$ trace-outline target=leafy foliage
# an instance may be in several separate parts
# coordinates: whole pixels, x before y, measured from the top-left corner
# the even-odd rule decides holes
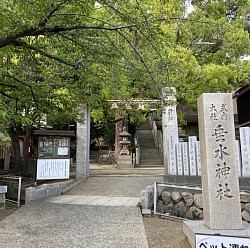
[[[92,0],[81,1],[71,0],[42,1],[34,0],[1,0],[0,5],[1,10],[0,17],[0,104],[1,128],[14,131],[16,126],[27,127],[38,126],[42,118],[46,115],[55,123],[59,122],[57,116],[69,115],[71,118],[65,118],[65,126],[76,118],[77,106],[82,103],[90,103],[96,121],[107,122],[107,118],[115,119],[115,115],[106,111],[103,103],[110,99],[118,99],[126,101],[132,99],[160,99],[162,87],[175,86],[178,90],[178,100],[196,107],[196,99],[202,92],[227,92],[249,82],[250,68],[248,61],[241,61],[240,58],[250,52],[250,42],[249,38],[250,28],[249,14],[250,4],[248,0],[226,1],[192,1],[193,11],[187,15],[186,1],[142,0],[121,1],[103,0],[96,2]],[[135,122],[143,119],[145,113],[141,114],[128,113]]]

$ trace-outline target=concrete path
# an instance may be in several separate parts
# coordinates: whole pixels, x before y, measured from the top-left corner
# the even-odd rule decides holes
[[[51,197],[46,200],[46,202],[62,204],[83,205],[87,205],[94,206],[98,205],[99,206],[115,206],[119,207],[123,206],[124,207],[134,207],[140,202],[140,198],[130,197],[117,197],[97,196],[86,196],[66,195],[62,195],[64,196],[56,197]]]
[[[33,247],[50,248],[64,247],[66,248],[85,247],[93,248],[114,247],[130,247],[147,248],[148,245],[143,223],[139,209],[135,207],[118,207],[87,205],[61,204],[55,204],[43,202],[36,202],[23,207],[2,221],[0,223],[0,248],[16,247],[29,248]]]
[[[97,248],[109,247],[114,248],[148,248],[148,243],[140,210],[136,205],[138,204],[141,190],[157,181],[162,183],[163,179],[162,176],[146,175],[126,175],[114,176],[97,176],[88,178],[80,183],[64,195],[48,198],[41,201],[32,202],[31,204],[23,206],[12,214],[0,222],[0,248],[4,248],[13,247],[17,248],[44,247],[48,248],[57,247],[78,248],[76,247]]]

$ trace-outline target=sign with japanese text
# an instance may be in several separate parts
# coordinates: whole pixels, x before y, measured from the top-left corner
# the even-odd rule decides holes
[[[174,141],[174,137],[171,136],[168,142],[169,159],[168,160],[168,170],[170,175],[176,175],[177,173],[176,155],[176,145]]]
[[[215,194],[217,199],[221,200],[224,198],[231,198],[235,197],[230,185],[230,180],[228,180],[230,176],[231,172],[230,160],[232,155],[228,148],[228,138],[230,134],[227,128],[229,126],[226,122],[229,118],[229,112],[227,104],[224,102],[219,103],[217,102],[211,104],[207,110],[210,113],[208,122],[210,120],[212,129],[211,132],[213,143],[214,148],[213,152],[213,158],[215,166],[214,167],[214,173],[218,186]]]
[[[189,160],[188,147],[188,143],[186,142],[181,142],[182,147],[183,163],[183,167],[184,175],[189,175]]]
[[[189,157],[190,171],[190,175],[195,175],[199,174],[197,173],[197,169],[196,152],[196,147],[197,137],[195,136],[189,136],[188,139],[188,145]]]
[[[200,152],[201,156],[202,175],[202,186],[204,202],[204,206],[203,210],[204,216],[204,224],[211,229],[242,229],[242,223],[240,209],[239,184],[238,175],[237,160],[235,138],[234,118],[232,100],[232,94],[226,93],[204,93],[198,100],[199,126]]]
[[[249,177],[250,175],[250,128],[248,127],[241,127],[239,128],[240,134],[240,140],[241,150],[242,168],[242,173],[244,177]]]
[[[176,145],[176,149],[177,165],[177,169],[178,167],[177,171],[178,175],[183,175],[183,165],[182,150],[182,145],[183,144],[179,143],[177,144]]]
[[[250,248],[250,239],[248,238],[240,237],[226,236],[216,235],[212,235],[196,234],[196,248]]]
[[[37,162],[37,180],[41,180],[58,179],[67,179],[69,178],[70,164],[70,159],[38,159]]]

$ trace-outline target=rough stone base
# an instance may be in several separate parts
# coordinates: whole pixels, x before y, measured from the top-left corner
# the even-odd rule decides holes
[[[142,205],[142,208],[145,209],[153,209],[154,203],[154,186],[149,186],[147,187],[146,188],[146,189],[141,191],[140,194],[141,194],[140,201]]]
[[[142,209],[142,216],[145,217],[152,217],[152,214],[150,209]]]
[[[212,230],[205,226],[203,221],[192,221],[188,220],[183,222],[183,231],[187,237],[190,244],[192,248],[195,248],[196,243],[195,245],[196,239],[195,234],[214,234],[218,235],[218,234],[226,236],[232,236],[245,237],[249,237],[250,239],[250,224],[246,222],[243,222],[243,229],[241,230]]]
[[[132,168],[134,167],[132,163],[131,156],[129,155],[120,155],[117,162],[117,167],[120,168]]]

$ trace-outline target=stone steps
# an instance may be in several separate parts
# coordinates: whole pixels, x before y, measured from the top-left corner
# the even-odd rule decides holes
[[[138,129],[138,140],[140,147],[140,166],[138,166],[142,168],[145,167],[163,167],[163,165],[161,157],[158,150],[155,145],[152,131],[148,120],[142,124],[140,126]]]

